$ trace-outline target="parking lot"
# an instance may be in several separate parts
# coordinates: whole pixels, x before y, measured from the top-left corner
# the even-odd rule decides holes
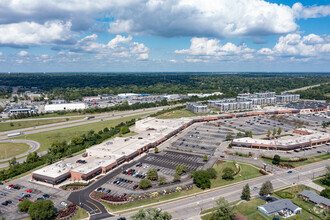
[[[227,126],[239,129],[246,131],[252,131],[254,135],[255,134],[266,134],[269,128],[272,132],[274,128],[278,129],[280,126],[283,134],[284,133],[288,132],[296,127],[295,126],[284,122],[280,120],[274,120],[269,118],[265,116],[260,116],[258,117],[249,117],[239,118],[230,120],[226,120],[222,123]]]
[[[297,115],[292,115],[284,116],[284,118],[285,118],[292,121],[297,121],[303,123],[307,125],[314,126],[321,126],[323,122],[328,122],[330,121],[330,117],[325,113],[319,113],[317,114]]]
[[[18,219],[28,217],[28,214],[24,213],[19,213],[17,207],[18,203],[20,203],[20,199],[26,194],[30,195],[29,199],[32,201],[39,199],[49,199],[53,201],[56,209],[59,210],[65,207],[64,204],[60,204],[63,202],[69,203],[63,198],[67,198],[69,192],[62,191],[58,189],[52,188],[51,185],[47,186],[32,183],[21,179],[19,180],[12,181],[12,184],[19,187],[21,189],[8,188],[8,184],[0,185],[0,212],[0,216],[4,216],[7,219]],[[8,200],[13,203],[6,205],[2,205],[2,203]],[[24,178],[30,178],[28,176]]]
[[[197,153],[213,155],[215,150],[224,139],[225,141],[227,134],[236,135],[232,130],[225,127],[221,127],[216,123],[206,123],[196,127],[191,130],[181,137],[176,140],[176,141],[172,143],[172,148],[175,149],[184,151],[189,152],[195,152]]]
[[[202,169],[203,165],[204,165],[202,156],[195,155],[170,151],[163,151],[157,154],[150,154],[141,159],[136,163],[132,166],[126,170],[124,170],[118,175],[97,189],[95,190],[106,194],[120,197],[124,196],[128,196],[132,194],[143,194],[146,192],[144,190],[140,190],[138,187],[140,180],[147,178],[147,171],[150,169],[156,169],[158,173],[158,178],[165,178],[166,182],[171,182],[175,173],[176,166],[181,165],[185,165],[187,169],[187,173],[190,171],[194,171]],[[152,181],[153,186],[158,186],[158,181]],[[184,179],[188,175],[184,175],[180,178]]]

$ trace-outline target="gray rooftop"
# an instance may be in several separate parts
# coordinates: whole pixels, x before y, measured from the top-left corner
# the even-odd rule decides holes
[[[260,207],[264,208],[268,213],[273,213],[278,212],[284,209],[288,209],[292,211],[294,211],[299,207],[294,204],[288,199],[283,199],[279,200],[272,202],[259,206]]]
[[[317,204],[323,204],[329,206],[330,206],[330,199],[328,199],[324,197],[319,195],[314,191],[304,190],[300,195],[307,197],[309,200]]]

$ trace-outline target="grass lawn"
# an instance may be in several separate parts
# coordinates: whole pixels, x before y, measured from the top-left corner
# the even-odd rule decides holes
[[[119,119],[110,120],[97,122],[89,124],[71,127],[55,130],[43,132],[16,137],[15,139],[26,139],[33,140],[39,142],[41,146],[38,151],[38,152],[46,150],[50,147],[53,142],[58,141],[62,141],[64,140],[69,141],[72,137],[84,134],[93,129],[96,133],[100,130],[102,130],[106,127],[113,127],[119,123],[128,121],[134,118],[139,118],[148,115],[149,113],[146,114],[137,115],[135,116],[123,117]]]
[[[317,162],[324,160],[330,159],[330,154],[324,153],[322,154],[317,155],[313,156],[307,157],[306,156],[307,160],[298,162],[281,162],[281,164],[289,164],[295,167],[296,167],[312,163]],[[268,159],[262,158],[262,162],[263,161],[267,163],[272,164],[272,160]],[[281,160],[288,160],[291,158],[285,158],[281,157]]]
[[[3,159],[10,158],[17,155],[21,154],[29,150],[30,146],[28,144],[22,143],[17,143],[8,142],[4,143],[0,143],[0,159]]]
[[[212,188],[234,183],[240,181],[257,177],[262,176],[262,175],[257,168],[248,164],[237,162],[241,169],[239,173],[235,176],[233,180],[224,180],[221,178],[222,174],[222,170],[227,167],[228,167],[232,168],[236,173],[237,169],[233,161],[228,161],[219,164],[215,164],[213,168],[217,171],[218,175],[217,174],[217,179],[211,180],[211,184]]]
[[[33,127],[42,125],[51,124],[68,121],[71,120],[76,120],[81,118],[79,117],[75,117],[77,118],[61,118],[38,120],[30,120],[15,122],[5,122],[1,123],[0,130],[0,132],[13,130],[25,128]]]
[[[313,211],[314,204],[305,201],[298,196],[304,189],[310,189],[309,187],[302,185],[298,185],[293,187],[287,188],[276,192],[271,196],[273,196],[279,199],[283,199],[286,198],[286,195],[292,195],[295,197],[291,201],[303,209],[301,214],[290,217],[285,219],[292,220],[298,219],[301,220],[310,220],[311,218],[315,220],[326,219],[322,218],[322,214],[318,214]],[[267,216],[259,211],[257,210],[258,206],[267,203],[259,198],[254,198],[247,202],[245,201],[242,202],[233,206],[233,211],[236,213],[240,213],[247,217],[250,220],[272,220],[275,215]],[[207,220],[211,219],[212,213],[211,213],[202,217],[203,220]],[[209,210],[205,210],[204,213],[207,213]],[[214,211],[214,208],[209,211]]]
[[[88,213],[83,209],[77,206],[78,212],[77,210],[77,214],[71,219],[74,220],[79,220],[84,219],[89,217]]]
[[[181,110],[176,110],[169,112],[167,112],[161,115],[157,116],[157,118],[162,119],[180,118],[183,117],[192,117],[198,115],[194,113],[185,109],[179,109]]]
[[[326,185],[321,182],[322,179],[325,179],[325,177],[321,178],[319,178],[313,181],[315,183],[321,186],[326,188],[330,188],[330,187]]]

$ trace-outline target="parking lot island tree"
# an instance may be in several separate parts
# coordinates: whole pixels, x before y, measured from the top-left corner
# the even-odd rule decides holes
[[[281,135],[282,131],[281,127],[279,127],[277,133],[279,134],[277,135]]]
[[[203,157],[203,161],[206,162],[208,161],[208,156],[205,154]]]
[[[16,206],[18,206],[18,210],[21,212],[28,212],[28,211],[30,207],[33,202],[32,201],[28,199],[25,199]]]
[[[180,182],[181,180],[181,176],[179,174],[175,173],[173,178],[173,182]]]
[[[150,180],[158,180],[158,173],[156,169],[154,167],[153,169],[149,169],[147,172],[147,178]]]
[[[268,129],[267,133],[267,137],[270,137],[271,133],[270,129]]]
[[[28,210],[28,213],[32,220],[45,220],[52,219],[56,214],[56,213],[53,202],[50,200],[35,200],[30,206]]]
[[[210,178],[210,174],[205,170],[199,170],[195,172],[194,171],[193,178],[194,182],[196,185],[198,187],[203,189],[210,188],[211,186]]]
[[[277,132],[276,128],[274,128],[273,131],[273,136],[275,136]]]
[[[276,154],[277,155],[274,155],[272,162],[272,164],[277,165],[279,165],[281,160],[280,156]]]
[[[142,189],[146,189],[151,187],[152,185],[152,184],[149,180],[145,179],[142,179],[139,183],[139,187]]]

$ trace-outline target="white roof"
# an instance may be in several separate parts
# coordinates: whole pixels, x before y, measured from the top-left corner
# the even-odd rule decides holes
[[[37,174],[47,176],[53,178],[59,177],[60,176],[64,174],[69,172],[77,166],[77,164],[69,163],[65,163],[61,161],[59,162],[58,162],[42,168],[33,172],[35,174]]]

